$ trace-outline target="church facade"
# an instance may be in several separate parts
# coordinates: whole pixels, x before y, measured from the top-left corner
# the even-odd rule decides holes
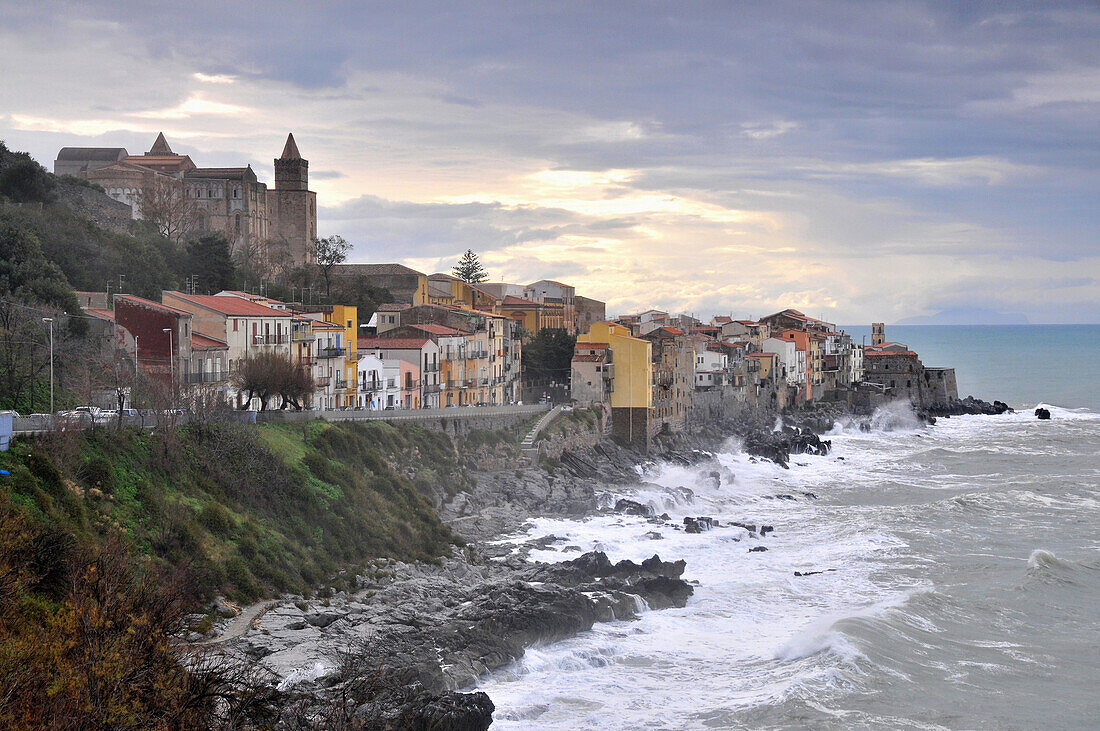
[[[81,177],[101,186],[108,196],[130,206],[133,218],[153,220],[165,235],[178,241],[189,235],[211,231],[223,233],[236,251],[263,252],[267,257],[280,250],[292,264],[313,263],[317,225],[316,194],[308,188],[308,161],[301,156],[292,134],[288,136],[281,155],[274,160],[275,187],[270,189],[258,179],[251,167],[199,168],[188,155],[174,154],[162,132],[147,153],[130,156],[124,148],[63,147],[54,163],[54,174]]]

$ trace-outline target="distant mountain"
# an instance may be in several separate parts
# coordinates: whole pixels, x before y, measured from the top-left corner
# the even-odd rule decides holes
[[[978,307],[958,307],[941,310],[931,315],[918,316],[900,319],[893,324],[900,325],[1027,325],[1029,321],[1025,314],[1017,313],[1002,313]]]

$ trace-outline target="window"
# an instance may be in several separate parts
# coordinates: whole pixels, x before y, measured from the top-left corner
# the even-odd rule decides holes
[[[236,199],[240,197],[240,189],[238,188],[234,188],[233,193],[233,197]]]
[[[240,234],[241,231],[241,216],[239,212],[235,216],[235,231]]]
[[[238,331],[238,327],[239,321],[238,319],[234,319],[233,322],[233,331],[236,332]]]

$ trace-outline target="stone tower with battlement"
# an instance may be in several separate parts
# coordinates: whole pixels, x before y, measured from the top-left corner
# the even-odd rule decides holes
[[[882,346],[885,342],[884,323],[872,323],[871,327],[872,329],[872,333],[871,342],[872,346]]]
[[[271,238],[276,242],[285,243],[290,257],[296,263],[311,263],[315,260],[313,248],[317,226],[316,193],[308,189],[308,160],[302,158],[294,139],[293,134],[289,134],[280,157],[274,160],[275,178],[275,189],[269,192],[269,202],[273,227]]]

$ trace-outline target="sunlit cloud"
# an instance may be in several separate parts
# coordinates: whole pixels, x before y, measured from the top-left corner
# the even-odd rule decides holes
[[[193,95],[177,106],[166,109],[141,112],[134,114],[138,117],[156,119],[184,119],[196,116],[225,116],[240,117],[253,111],[246,107],[227,103],[208,100],[199,95]]]
[[[236,79],[234,76],[225,74],[208,74],[197,72],[192,74],[192,78],[203,83],[222,84],[230,84],[235,83]]]

